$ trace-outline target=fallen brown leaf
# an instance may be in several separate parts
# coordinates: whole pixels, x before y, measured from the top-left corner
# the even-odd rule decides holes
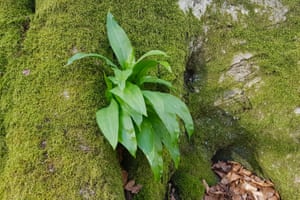
[[[203,184],[205,188],[205,193],[204,200],[280,200],[279,193],[275,190],[274,185],[271,181],[260,178],[250,171],[246,169],[240,164],[236,162],[230,161],[227,162],[219,161],[212,166],[212,168],[216,174],[220,177],[220,181],[217,185],[209,187],[205,180],[203,180]]]
[[[142,185],[138,184],[135,183],[135,180],[130,180],[124,187],[124,189],[132,193],[132,194],[136,194],[142,189]]]

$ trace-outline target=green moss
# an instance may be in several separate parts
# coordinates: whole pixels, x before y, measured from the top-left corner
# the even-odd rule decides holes
[[[61,1],[56,2],[60,7],[48,14],[47,9],[54,5],[49,1],[38,5],[45,6],[43,11],[37,6],[38,14],[33,19],[23,44],[22,55],[14,65],[8,62],[6,73],[3,80],[10,83],[5,98],[1,100],[1,104],[15,105],[5,113],[4,122],[6,133],[6,144],[8,148],[7,161],[1,179],[7,181],[1,181],[0,192],[2,199],[123,199],[121,176],[117,160],[112,150],[99,133],[95,123],[94,117],[96,109],[104,103],[101,92],[104,86],[100,84],[102,75],[100,68],[93,63],[84,63],[68,68],[63,67],[67,59],[76,48],[83,51],[94,51],[99,48],[99,41],[105,36],[100,34],[105,13],[97,12],[103,5],[92,1],[83,3],[78,1],[71,4]],[[26,76],[21,73],[25,69],[30,69],[30,74]],[[86,15],[87,11],[91,11],[88,21]]]
[[[216,177],[210,169],[210,163],[208,158],[202,156],[205,155],[205,151],[202,148],[203,154],[198,153],[202,150],[195,150],[194,148],[190,148],[190,150],[182,154],[181,166],[175,173],[172,177],[172,180],[177,188],[180,198],[188,200],[198,199],[202,197],[205,191],[204,185],[202,181],[205,180],[208,184],[212,185],[216,183]],[[198,147],[201,148],[203,147]]]
[[[31,13],[29,8],[28,10],[29,1],[28,0],[24,1],[17,1],[19,2],[11,1],[0,1],[0,46],[1,50],[0,57],[0,99],[2,100],[6,91],[7,87],[7,83],[3,79],[6,71],[6,67],[9,63],[9,59],[16,59],[20,50],[22,38],[22,36],[24,33],[24,25]],[[5,112],[9,106],[1,101],[0,104],[0,176],[5,166],[7,158],[7,147],[5,138],[6,132],[3,124]],[[1,192],[0,195],[1,198]]]
[[[296,137],[299,131],[300,118],[292,111],[299,106],[300,101],[299,94],[299,75],[300,70],[298,62],[299,62],[299,29],[299,6],[292,7],[295,2],[286,2],[290,9],[289,13],[287,16],[287,21],[275,27],[268,29],[263,29],[263,24],[247,31],[247,35],[250,41],[247,48],[257,50],[261,56],[257,60],[263,71],[263,79],[265,84],[252,102],[254,109],[249,112],[242,114],[241,123],[257,133],[254,136],[259,143],[256,148],[257,156],[260,164],[266,173],[275,183],[280,192],[283,199],[298,199],[300,195],[298,188],[300,184],[296,182],[299,172],[299,168],[296,160],[299,156],[299,142]],[[261,41],[268,41],[263,43]]]
[[[297,162],[299,155],[299,126],[300,118],[294,113],[294,109],[299,107],[299,70],[299,24],[299,11],[300,7],[296,5],[296,1],[286,1],[282,3],[289,7],[286,21],[275,25],[271,23],[266,15],[261,16],[254,12],[254,6],[243,4],[250,11],[248,16],[241,16],[239,22],[232,22],[230,16],[224,17],[221,13],[209,11],[209,15],[204,16],[203,20],[210,26],[210,30],[205,37],[207,41],[203,43],[204,58],[207,62],[202,65],[202,80],[195,83],[195,87],[200,88],[200,92],[189,94],[189,101],[198,129],[203,135],[199,134],[194,138],[195,146],[191,150],[207,156],[206,165],[211,162],[210,159],[233,159],[241,162],[266,178],[273,180],[283,199],[299,199],[299,166]],[[264,82],[256,91],[245,91],[250,97],[252,107],[246,111],[231,113],[232,108],[224,106],[223,110],[214,106],[214,101],[225,91],[232,88],[232,84],[220,84],[219,79],[222,74],[229,69],[233,56],[241,52],[250,52],[254,54],[252,61],[260,67],[259,75]],[[204,146],[206,151],[201,150],[199,146]],[[189,191],[184,193],[184,197],[188,196]],[[189,168],[183,164],[183,168]]]
[[[77,51],[98,52],[112,57],[112,53],[108,45],[104,26],[106,13],[110,9],[129,36],[136,48],[137,57],[151,49],[160,49],[169,53],[174,75],[158,70],[157,73],[164,78],[173,82],[176,87],[175,94],[183,95],[183,75],[188,57],[188,46],[192,37],[200,35],[201,23],[189,15],[185,15],[178,9],[177,0],[150,1],[146,4],[142,1],[104,1],[106,2],[58,0],[54,1],[36,1],[34,17],[27,17],[33,9],[32,1],[22,1],[14,7],[11,0],[1,2],[0,22],[1,47],[5,47],[0,56],[1,70],[6,72],[1,78],[1,117],[2,125],[0,137],[6,141],[0,144],[0,160],[5,160],[5,165],[0,166],[0,199],[123,199],[123,195],[120,168],[115,153],[99,132],[95,122],[95,111],[106,104],[103,96],[105,87],[102,78],[104,65],[95,60],[81,61],[70,67],[63,67],[68,57]],[[205,37],[203,61],[194,70],[200,74],[199,93],[191,93],[186,96],[196,124],[195,136],[189,142],[182,136],[182,160],[179,168],[172,178],[176,185],[182,199],[200,199],[204,191],[202,179],[213,185],[216,179],[210,169],[211,159],[234,159],[244,163],[259,173],[274,180],[284,199],[298,198],[297,174],[293,174],[293,169],[297,169],[297,159],[299,155],[299,118],[293,114],[293,109],[299,105],[299,66],[298,62],[299,48],[299,8],[295,2],[287,2],[291,8],[287,22],[271,27],[265,16],[257,17],[250,4],[245,5],[252,12],[242,18],[249,25],[246,27],[238,23],[226,23],[231,20],[217,12],[203,18],[212,27]],[[255,61],[261,68],[261,75],[265,83],[254,95],[251,101],[253,109],[233,117],[226,111],[212,105],[221,91],[228,89],[230,85],[220,86],[218,80],[221,74],[229,67],[234,53],[247,51],[256,53]],[[135,199],[163,199],[167,188],[167,183],[175,169],[166,158],[166,172],[160,182],[155,182],[147,161],[142,154],[138,154],[136,160],[132,159],[128,161],[130,177],[145,186]],[[19,5],[25,6],[22,12],[7,14],[7,10],[20,9]],[[240,40],[246,40],[246,44],[238,45],[234,42]],[[25,69],[29,69],[30,73],[27,77],[21,73]],[[8,2],[5,8],[2,2]],[[31,29],[25,33],[26,27]]]
[[[174,74],[168,74],[163,71],[158,71],[159,75],[175,83],[177,89],[175,93],[180,94],[183,89],[183,75],[189,38],[193,36],[200,27],[188,25],[195,19],[185,16],[178,8],[177,1],[151,1],[146,4],[142,1],[126,2],[115,1],[97,2],[92,0],[83,2],[79,0],[71,3],[63,0],[55,1],[36,1],[35,12],[25,36],[21,35],[20,58],[13,62],[8,59],[3,83],[9,83],[6,88],[5,95],[1,101],[2,105],[11,104],[5,113],[4,122],[6,133],[6,142],[8,149],[7,162],[2,175],[0,185],[0,192],[2,199],[123,199],[123,195],[120,168],[113,151],[99,132],[95,122],[95,111],[102,106],[106,105],[104,100],[103,65],[95,60],[86,60],[67,68],[62,66],[66,63],[67,58],[77,51],[90,52],[99,52],[106,55],[112,55],[106,38],[104,22],[107,11],[111,11],[128,34],[136,49],[137,57],[151,49],[161,49],[169,54]],[[159,185],[155,182],[147,162],[143,156],[138,156],[137,161],[138,165],[137,170],[131,173],[132,177],[145,186],[142,192],[135,197],[138,199],[162,199],[165,194],[167,182],[170,176],[167,169]],[[21,73],[24,69],[30,70],[29,76]],[[8,29],[4,29],[8,36],[13,36]],[[2,63],[6,62],[3,58]]]
[[[0,124],[1,122],[0,131],[0,173],[2,173],[2,171],[5,166],[5,165],[7,158],[7,148],[5,140],[5,133],[4,129],[2,125],[3,125],[3,116],[0,116]]]
[[[173,177],[176,182],[175,184],[179,183],[180,184],[176,185],[178,189],[178,191],[177,191],[181,199],[192,200],[201,198],[204,194],[205,190],[204,186],[201,180],[199,180],[199,174],[198,176],[194,175],[189,175],[191,174],[189,170],[187,173],[186,173],[179,170]],[[206,173],[207,170],[202,171]]]

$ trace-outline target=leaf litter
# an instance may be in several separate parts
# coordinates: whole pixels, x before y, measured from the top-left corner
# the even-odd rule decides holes
[[[213,164],[212,168],[216,174],[220,177],[220,182],[216,185],[210,187],[204,179],[203,182],[206,190],[203,200],[280,200],[280,195],[275,189],[274,185],[271,181],[263,179],[257,176],[252,172],[246,169],[240,164],[236,162],[232,161],[220,161],[214,164]]]

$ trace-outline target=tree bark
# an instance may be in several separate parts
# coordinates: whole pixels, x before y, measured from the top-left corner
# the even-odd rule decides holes
[[[12,51],[6,55],[7,59],[6,71],[3,82],[9,82],[8,86],[1,101],[2,106],[9,105],[4,114],[5,140],[8,151],[6,163],[1,174],[0,195],[2,199],[123,199],[123,194],[120,168],[115,154],[104,139],[100,136],[95,123],[94,117],[96,109],[104,103],[100,94],[103,89],[101,82],[101,70],[97,67],[82,63],[68,68],[64,67],[67,57],[76,51],[94,51],[98,48],[100,27],[104,17],[103,13],[96,12],[101,9],[101,4],[96,1],[36,1],[36,13],[31,17],[32,21],[20,30],[18,26],[23,25],[23,21],[19,22],[19,18],[27,19],[31,12],[25,12],[20,16],[19,10],[28,10],[28,2],[24,1],[17,8],[12,1],[3,1],[3,12],[11,22],[1,21],[7,25],[6,31],[7,37],[13,37],[10,31],[16,31],[16,37],[9,40],[7,45],[21,42],[21,49],[16,51],[14,46],[11,47]],[[16,56],[17,62],[13,61]]]
[[[101,134],[95,122],[95,112],[100,108],[107,105],[104,99],[105,84],[102,78],[105,65],[96,60],[90,59],[78,62],[71,66],[64,66],[68,58],[77,52],[97,52],[111,57],[113,52],[109,49],[105,27],[105,17],[108,10],[112,12],[128,34],[136,48],[136,54],[140,55],[151,49],[160,49],[165,51],[169,54],[174,73],[169,75],[162,71],[157,71],[161,76],[174,83],[176,87],[175,94],[182,94],[183,76],[188,43],[191,33],[196,31],[189,26],[189,19],[178,8],[177,1],[150,1],[146,4],[142,1],[133,1],[61,0],[21,0],[17,2],[10,0],[2,0],[0,6],[0,46],[4,51],[0,53],[1,79],[0,124],[0,199],[101,199],[105,200],[124,199],[121,168],[116,154]],[[166,161],[165,174],[160,182],[155,182],[151,171],[143,155],[139,153],[136,159],[129,158],[125,164],[126,170],[130,171],[130,177],[144,186],[137,198],[142,199],[163,199],[172,168]]]

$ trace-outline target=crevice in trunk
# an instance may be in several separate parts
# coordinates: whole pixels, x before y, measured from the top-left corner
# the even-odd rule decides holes
[[[198,38],[195,38],[191,40],[189,47],[189,56],[187,60],[186,66],[184,74],[184,82],[186,89],[188,93],[198,93],[200,88],[195,85],[203,81],[200,80],[204,80],[206,76],[205,67],[205,59],[204,55],[203,42],[201,37]]]

